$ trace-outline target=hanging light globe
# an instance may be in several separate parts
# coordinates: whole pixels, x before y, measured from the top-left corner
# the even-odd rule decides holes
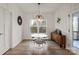
[[[45,19],[44,18],[40,13],[40,3],[38,3],[38,13],[35,17],[35,18],[37,21],[41,22]]]

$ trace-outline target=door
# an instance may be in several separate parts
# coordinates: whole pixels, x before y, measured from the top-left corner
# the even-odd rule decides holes
[[[4,33],[4,24],[3,13],[3,9],[0,8],[0,54],[3,54],[5,46]]]
[[[72,30],[73,34],[73,47],[78,48],[79,48],[79,12],[75,12],[74,14],[73,12],[73,32]]]
[[[10,12],[6,10],[4,10],[4,15],[5,19],[4,17],[5,25],[5,51],[7,51],[10,47],[10,39],[11,41],[10,36],[11,38],[10,33],[10,24],[11,26],[10,22],[11,18],[10,20]]]
[[[2,8],[0,8],[0,54],[1,54],[5,53],[9,48],[10,50],[10,44],[11,40],[10,42],[11,38],[10,39],[11,36],[11,27],[10,29],[11,25],[11,17],[10,12]]]

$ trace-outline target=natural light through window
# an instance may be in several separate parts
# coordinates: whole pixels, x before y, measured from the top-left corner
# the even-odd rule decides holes
[[[44,20],[40,22],[34,19],[35,20],[31,20],[31,25],[30,30],[31,28],[31,34],[35,34],[36,32],[36,34],[40,33],[44,33],[45,35],[46,31],[46,20]]]

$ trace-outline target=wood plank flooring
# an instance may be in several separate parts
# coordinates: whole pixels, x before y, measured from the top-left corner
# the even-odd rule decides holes
[[[5,53],[3,54],[6,55],[73,55],[75,54],[70,51],[66,49],[61,49],[55,42],[51,41],[47,41],[45,42],[47,43],[43,44],[40,45],[36,43],[33,41],[29,41],[25,40],[23,41],[18,45],[14,48],[11,49]]]

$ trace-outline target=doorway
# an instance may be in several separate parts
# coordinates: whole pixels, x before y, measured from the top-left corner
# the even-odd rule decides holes
[[[72,30],[73,42],[73,47],[79,48],[79,12],[74,12],[76,13],[73,13],[72,17],[73,21],[72,25],[73,23],[72,28],[73,32]]]
[[[10,45],[11,39],[11,16],[10,12],[6,9],[2,8],[0,8],[0,55],[1,55],[6,52],[6,51],[10,49],[10,47],[11,43]]]

